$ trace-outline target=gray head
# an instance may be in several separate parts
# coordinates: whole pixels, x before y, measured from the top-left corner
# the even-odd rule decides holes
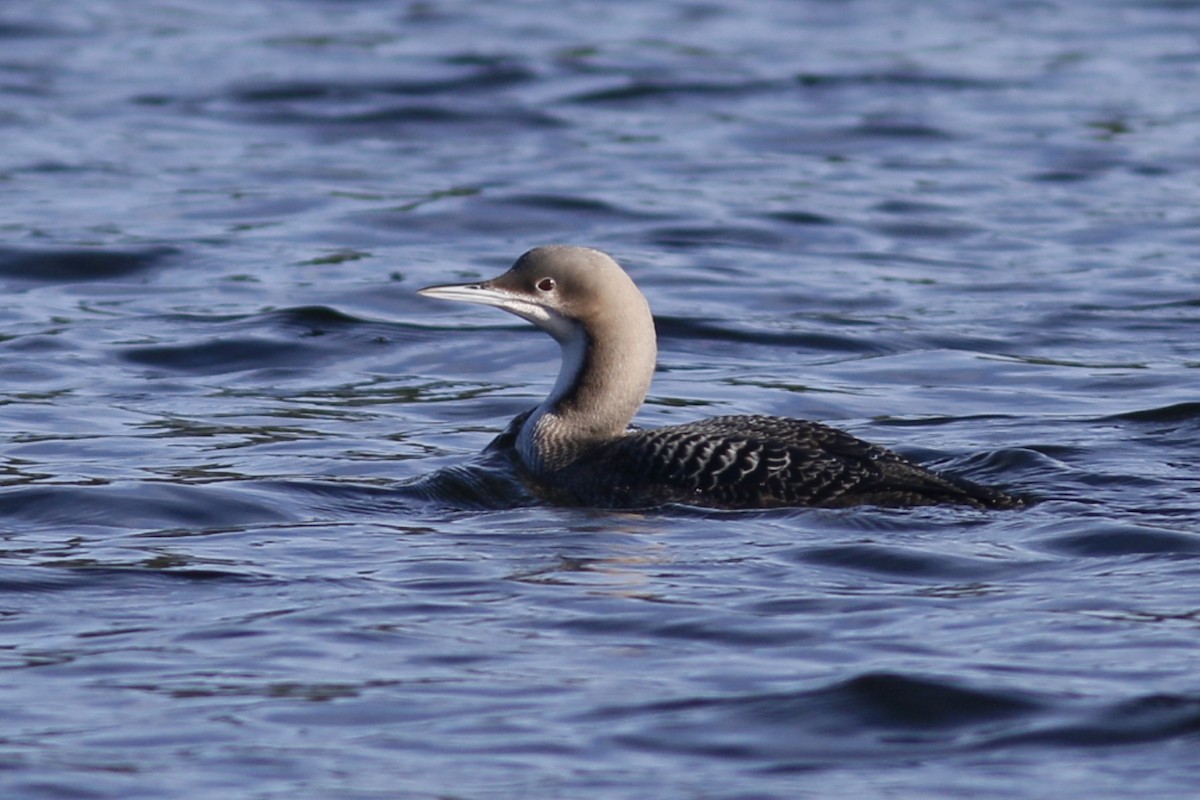
[[[594,249],[575,246],[553,245],[534,248],[520,257],[509,270],[496,278],[478,283],[431,286],[418,291],[425,296],[495,306],[526,319],[551,334],[562,347],[563,360],[557,384],[540,409],[569,422],[579,438],[592,440],[621,434],[645,398],[655,368],[656,336],[652,316],[644,296],[621,267],[609,255]]]
[[[594,337],[615,328],[644,330],[650,324],[653,340],[652,319],[644,297],[621,267],[607,254],[591,248],[562,245],[549,245],[535,248],[522,255],[507,272],[493,279],[478,283],[431,286],[420,290],[420,294],[431,297],[494,306],[518,315],[550,333],[561,344],[565,344],[580,328]]]

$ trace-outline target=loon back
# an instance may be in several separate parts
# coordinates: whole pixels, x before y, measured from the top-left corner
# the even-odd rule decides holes
[[[1005,493],[959,478],[933,472],[886,448],[863,441],[847,433],[816,422],[769,416],[725,416],[648,430],[634,430],[600,446],[558,472],[537,479],[537,485],[548,498],[567,504],[604,508],[646,508],[672,503],[731,509],[813,506],[830,508],[867,504],[886,506],[958,504],[979,508],[1002,509],[1022,506],[1022,501]],[[508,452],[515,457],[515,438],[529,411],[515,419],[509,429],[489,445],[488,451]]]
[[[726,416],[652,430],[630,430],[628,426],[647,394],[654,368],[657,338],[646,299],[616,262],[602,252],[581,247],[547,246],[528,251],[503,275],[481,283],[434,286],[419,290],[422,295],[499,307],[534,323],[558,340],[563,354],[559,377],[549,396],[538,407],[517,417],[487,449],[509,453],[535,488],[559,502],[611,508],[641,508],[670,503],[741,509],[789,506],[843,506],[866,504],[901,506],[954,503],[983,508],[1006,508],[1022,504],[1017,498],[970,482],[932,472],[891,451],[816,422],[765,416]]]

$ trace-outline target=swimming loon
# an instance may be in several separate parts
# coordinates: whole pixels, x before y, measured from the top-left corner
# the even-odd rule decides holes
[[[985,508],[1012,508],[1022,502],[1004,493],[926,469],[889,450],[820,423],[772,416],[724,416],[650,430],[629,427],[646,397],[656,365],[656,331],[646,298],[615,260],[599,250],[554,244],[529,250],[506,273],[485,282],[431,286],[418,290],[424,296],[498,307],[523,318],[549,333],[561,346],[562,362],[558,378],[548,397],[535,408],[516,417],[487,449],[510,453],[535,491],[556,502],[594,507],[635,509],[674,503],[733,509],[803,506],[841,507],[862,504],[905,506],[950,503]]]

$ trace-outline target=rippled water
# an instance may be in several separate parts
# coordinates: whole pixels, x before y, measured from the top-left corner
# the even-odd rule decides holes
[[[239,4],[9,1],[0,8],[0,530],[0,792],[4,797],[671,798],[1193,798],[1199,785],[1200,339],[1200,5],[1194,2],[998,3],[805,2],[417,3],[256,0]],[[554,240],[597,246],[617,254],[650,297],[660,329],[660,373],[639,422],[653,426],[727,412],[820,418],[955,473],[1043,498],[1028,511],[902,510],[610,513],[532,505],[506,484],[456,481],[495,432],[548,391],[558,366],[554,342],[493,310],[424,301],[415,287],[500,271],[525,248]]]

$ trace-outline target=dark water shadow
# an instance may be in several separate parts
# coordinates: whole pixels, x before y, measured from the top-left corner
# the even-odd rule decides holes
[[[0,247],[0,278],[21,282],[52,283],[73,283],[124,279],[145,274],[164,265],[180,252],[173,247],[119,248],[22,248]]]
[[[756,763],[762,770],[787,772],[855,762],[967,755],[1026,747],[1084,747],[1161,742],[1191,737],[1200,731],[1200,697],[1150,695],[1114,703],[1086,702],[1003,688],[979,688],[954,680],[890,673],[866,673],[813,690],[711,697],[626,706],[615,704],[584,715],[581,721],[614,731],[609,737],[620,746],[644,752],[686,753]]]

